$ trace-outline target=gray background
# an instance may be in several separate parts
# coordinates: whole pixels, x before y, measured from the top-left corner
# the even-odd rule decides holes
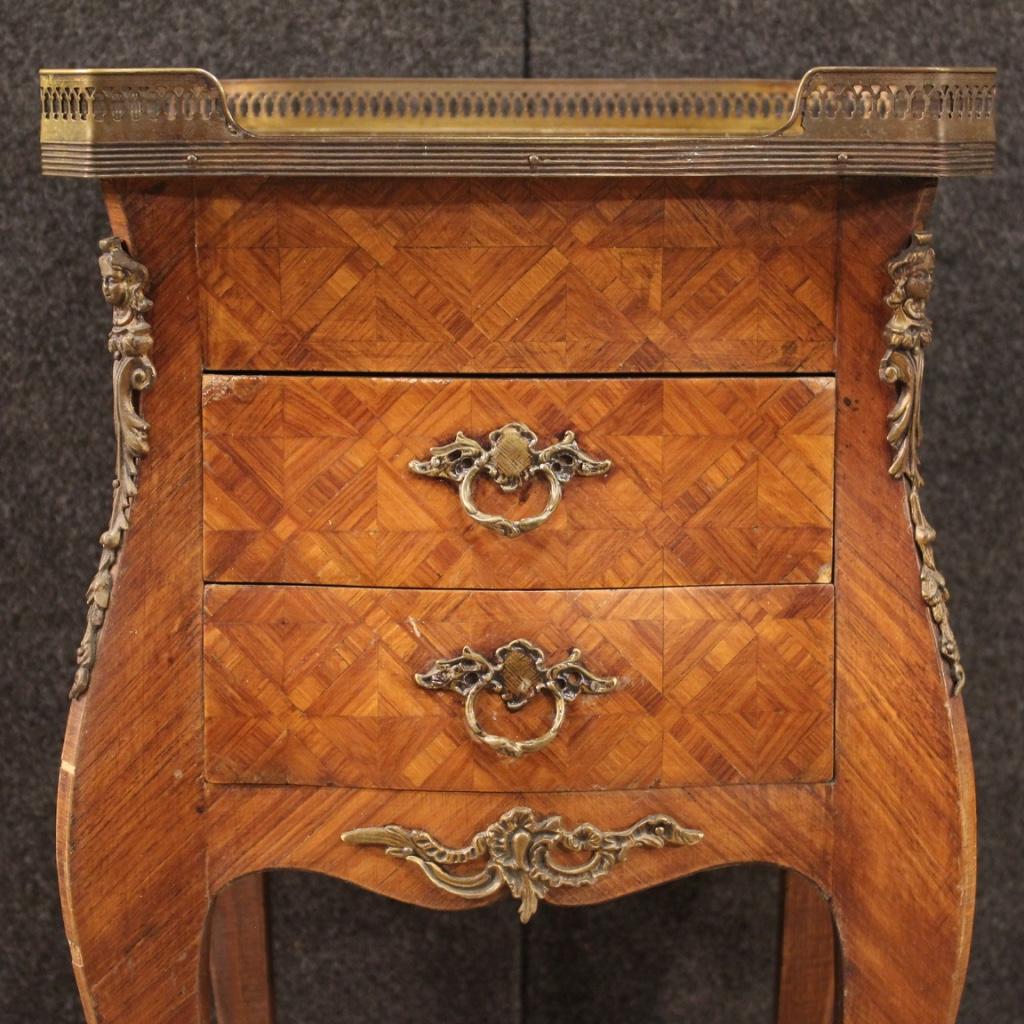
[[[585,4],[543,0],[460,3],[455,0],[299,0],[288,7],[251,1],[226,5],[85,0],[75,6],[46,0],[5,5],[0,30],[6,72],[2,82],[2,305],[0,309],[3,556],[3,708],[0,953],[0,1020],[59,1023],[81,1020],[61,927],[52,852],[56,774],[74,651],[83,622],[83,591],[95,568],[98,536],[108,517],[112,448],[109,417],[108,311],[100,296],[94,258],[96,239],[107,233],[96,184],[38,177],[36,71],[41,66],[200,65],[222,75],[687,76],[734,75],[797,76],[814,63],[997,64],[1000,68],[1000,155],[995,179],[946,183],[932,221],[940,251],[938,288],[930,306],[938,326],[926,387],[926,508],[940,530],[939,559],[953,590],[955,623],[971,679],[966,697],[976,756],[980,825],[980,872],[975,943],[961,1020],[975,1024],[1017,1024],[1024,998],[1022,767],[1021,488],[1021,84],[1018,73],[1024,6],[1020,2],[907,0],[902,3],[601,0]],[[596,1021],[768,1022],[771,1014],[778,883],[770,868],[743,868],[686,880],[602,906],[569,912],[547,907],[527,930],[519,929],[510,903],[452,916],[403,907],[325,879],[300,876],[274,879],[273,914],[281,1024],[388,1017],[392,1022],[559,1021],[573,1014]]]

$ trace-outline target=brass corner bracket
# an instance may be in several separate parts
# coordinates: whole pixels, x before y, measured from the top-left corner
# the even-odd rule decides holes
[[[606,875],[636,847],[656,848],[695,844],[703,838],[703,832],[682,827],[666,814],[649,815],[623,831],[603,831],[587,822],[567,830],[558,814],[541,818],[529,807],[515,807],[504,813],[496,822],[476,834],[464,848],[453,848],[442,844],[425,831],[396,825],[353,829],[340,836],[343,842],[358,845],[383,845],[388,855],[415,863],[437,888],[466,899],[483,899],[499,891],[504,884],[520,902],[519,917],[523,923],[529,921],[551,888],[588,886]],[[560,864],[552,858],[552,853],[559,848],[572,854],[587,854],[585,861]],[[462,874],[449,869],[483,859],[485,863],[479,871]]]
[[[102,550],[98,569],[86,592],[87,620],[84,634],[77,650],[77,667],[70,695],[72,699],[82,696],[88,689],[96,657],[98,641],[110,601],[114,569],[130,522],[132,505],[136,494],[140,460],[148,451],[149,423],[140,415],[138,395],[153,383],[157,374],[149,356],[153,343],[150,327],[144,316],[153,305],[144,293],[150,279],[147,268],[128,254],[121,239],[111,237],[100,241],[99,263],[104,298],[112,308],[112,326],[108,339],[108,348],[113,357],[114,428],[116,443],[116,463],[111,516],[107,530],[99,537]]]
[[[924,482],[920,467],[920,447],[922,439],[921,410],[925,350],[932,340],[932,323],[926,312],[926,303],[932,289],[936,259],[930,232],[917,231],[906,248],[888,262],[886,267],[894,285],[884,300],[893,312],[883,331],[887,347],[879,369],[881,379],[896,388],[896,400],[888,416],[887,439],[895,454],[889,469],[891,476],[906,481],[910,514],[921,563],[921,593],[939,632],[939,648],[951,672],[953,696],[961,693],[966,680],[958,646],[950,621],[949,608],[950,595],[945,579],[937,568],[934,551],[935,531],[924,515],[919,494]]]

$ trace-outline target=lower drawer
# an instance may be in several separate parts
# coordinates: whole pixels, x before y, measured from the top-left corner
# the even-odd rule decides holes
[[[536,592],[400,590],[259,585],[210,585],[206,591],[204,639],[205,749],[207,779],[217,783],[309,784],[398,789],[494,791],[547,791],[828,780],[833,768],[834,594],[829,584]],[[548,745],[519,757],[504,756],[470,733],[464,691],[474,690],[471,702],[478,732],[522,743],[546,735],[560,707],[565,720]],[[514,711],[482,679],[495,668],[514,705],[530,680],[554,679],[551,690],[537,693]],[[568,659],[572,647],[595,682]]]

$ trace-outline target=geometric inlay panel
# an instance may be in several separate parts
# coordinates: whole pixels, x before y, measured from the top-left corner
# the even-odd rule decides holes
[[[503,592],[216,585],[207,587],[204,650],[206,776],[211,782],[355,786],[377,788],[494,791],[529,791],[823,781],[831,778],[833,741],[833,587],[826,585],[754,587],[656,588],[629,591]],[[556,660],[579,647],[590,670],[619,679],[613,692],[576,697],[554,742],[517,760],[501,756],[469,736],[457,696],[432,692],[415,684],[413,675],[469,646],[488,655],[516,636],[529,639]],[[480,723],[489,732],[520,739],[541,734],[551,718],[551,701],[541,696],[514,714],[495,695],[485,694],[476,702]]]
[[[533,589],[826,582],[831,580],[835,381],[829,377],[593,379],[408,379],[323,376],[207,376],[204,381],[204,552],[206,580],[489,589]],[[462,431],[481,441],[496,427],[516,421],[530,425],[545,447],[572,429],[583,451],[613,463],[607,475],[572,480],[550,519],[534,531],[510,539],[469,519],[452,484],[412,473],[408,464]],[[543,509],[549,487],[537,476],[528,491],[505,494],[483,478],[474,493],[480,508],[515,520]]]
[[[828,181],[725,178],[541,179],[334,179],[307,181],[253,179],[201,182],[198,187],[198,253],[206,366],[217,369],[448,373],[461,372],[830,372],[834,367],[834,289],[837,185]]]

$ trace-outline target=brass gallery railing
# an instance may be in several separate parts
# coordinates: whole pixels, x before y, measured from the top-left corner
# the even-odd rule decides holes
[[[482,80],[378,79],[224,80],[198,69],[123,69],[45,70],[40,73],[42,166],[46,174],[91,177],[243,174],[594,175],[623,174],[893,174],[932,177],[990,172],[995,150],[995,71],[989,68],[813,68],[798,81],[718,80]]]

